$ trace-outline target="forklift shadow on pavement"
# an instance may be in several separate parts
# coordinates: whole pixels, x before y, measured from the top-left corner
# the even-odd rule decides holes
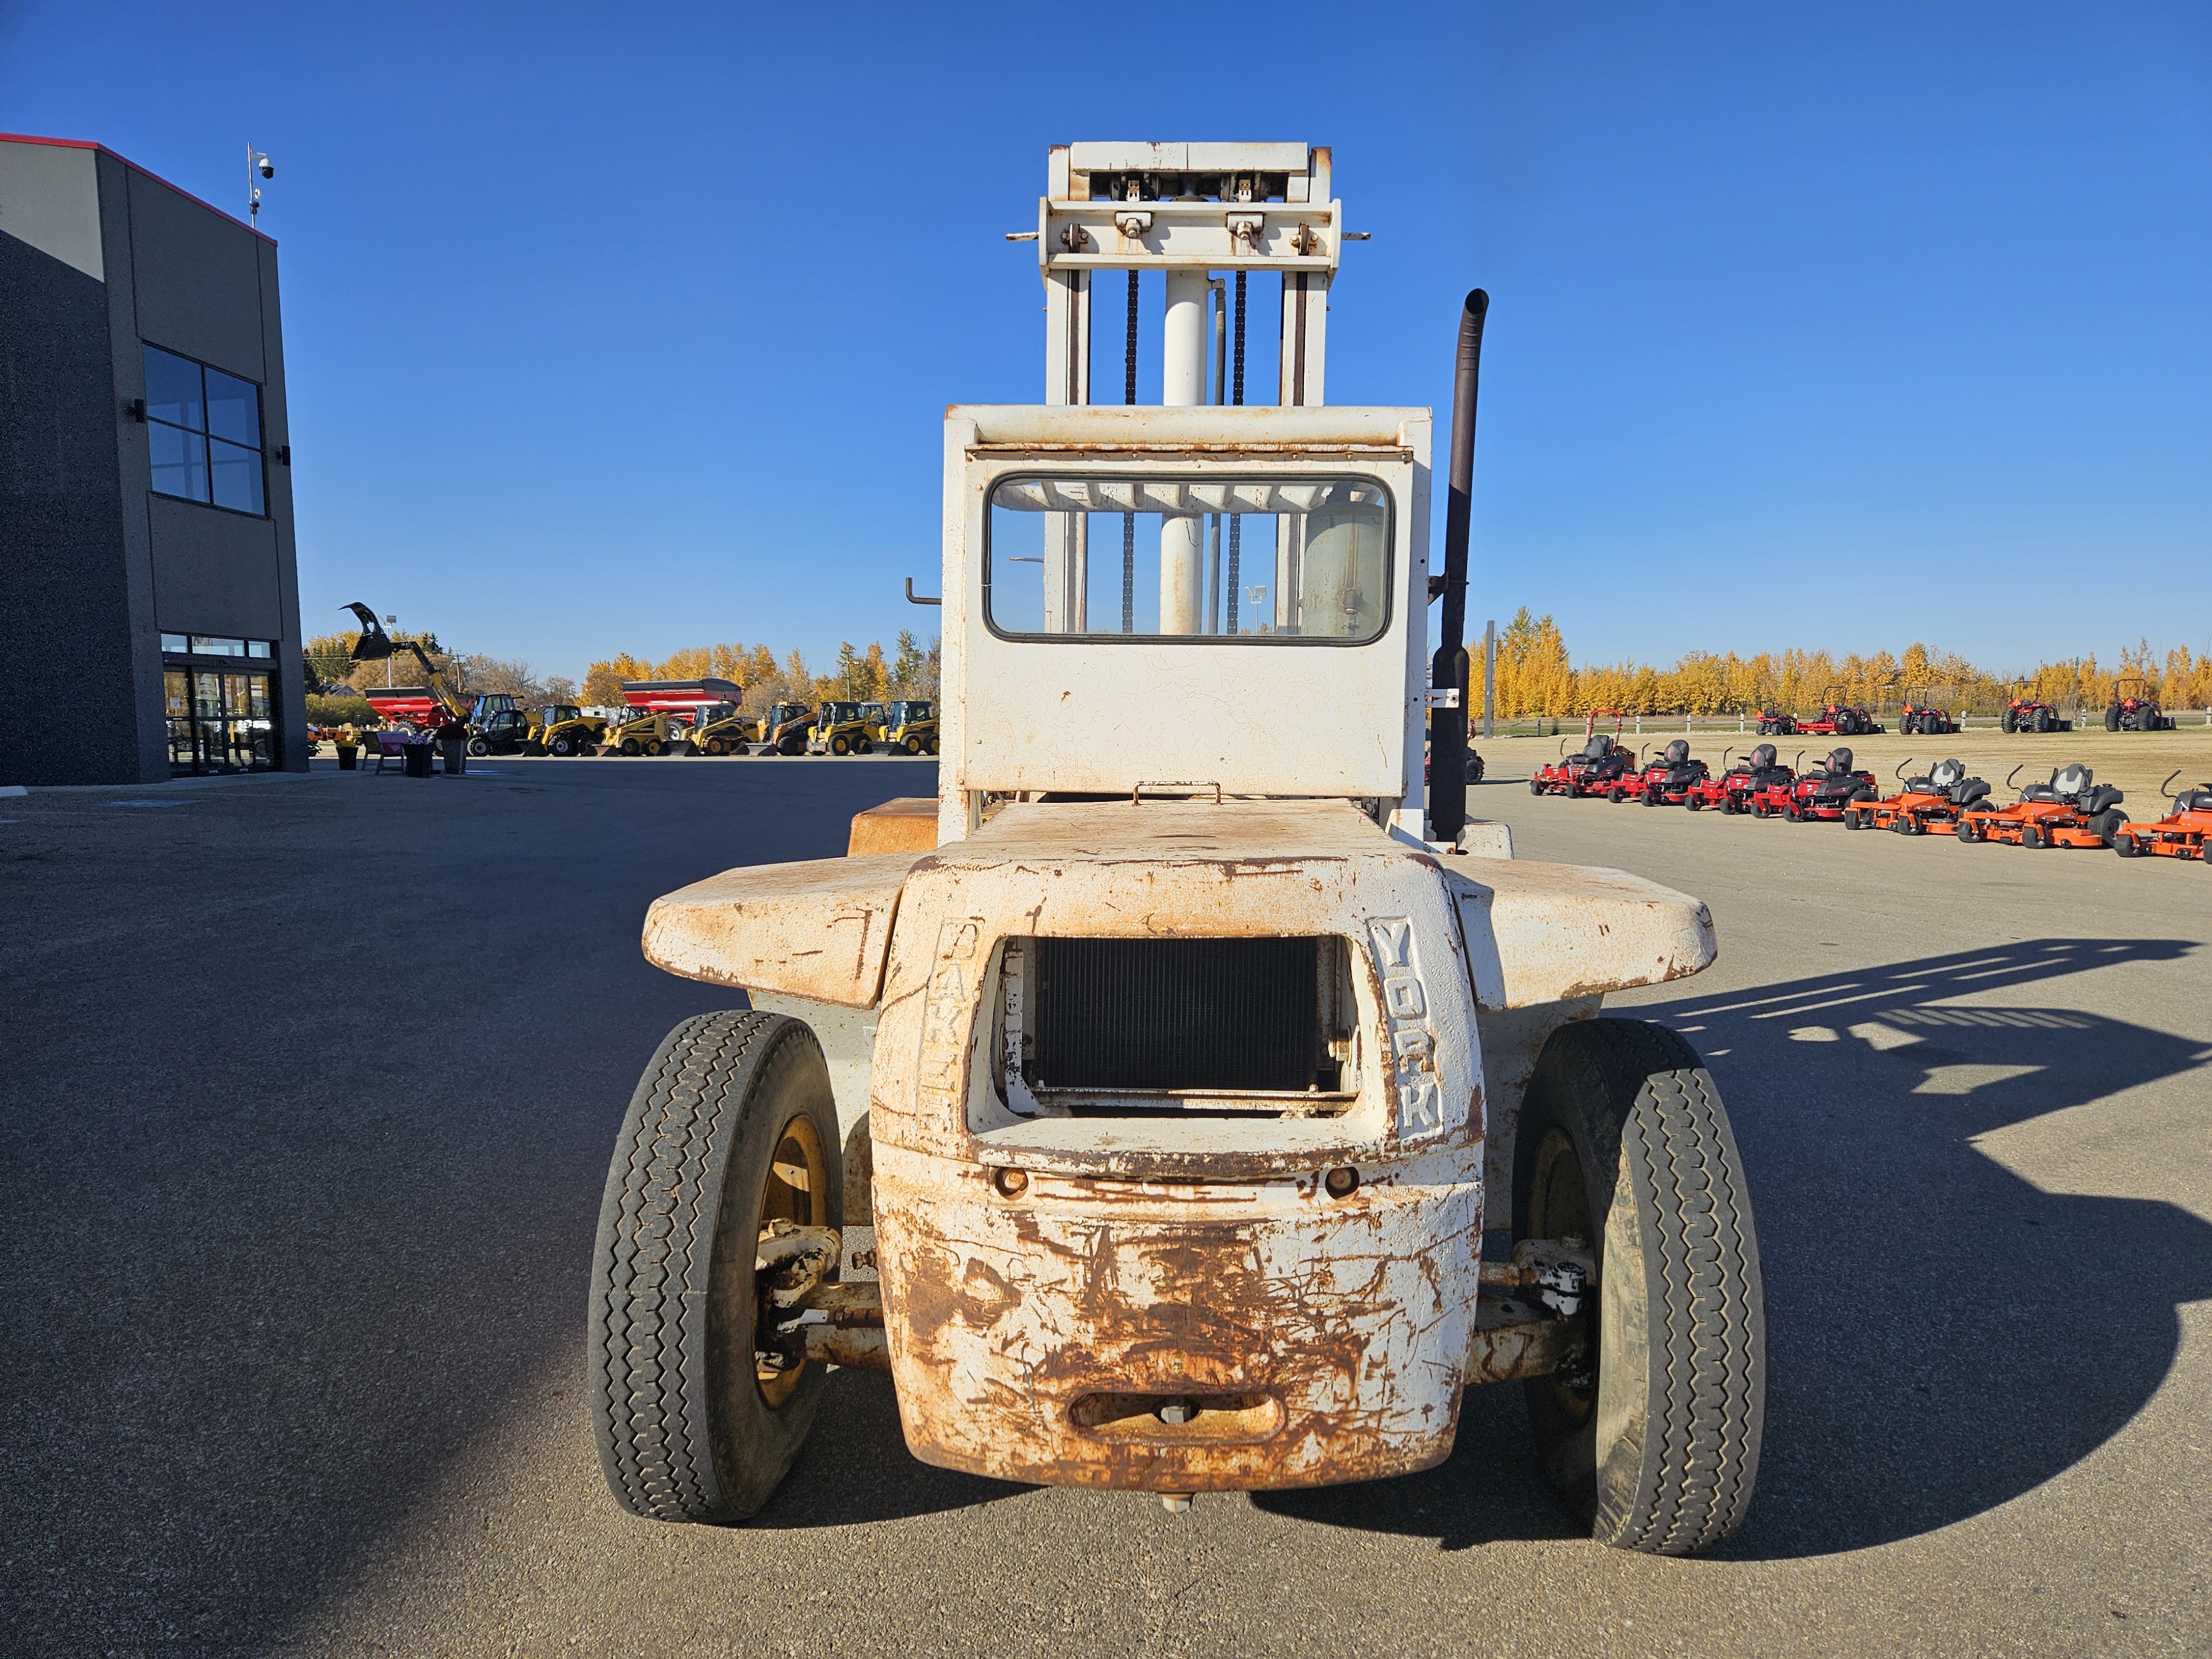
[[[1974,1144],[2007,1127],[2094,1103],[2105,1146],[2125,1146],[2136,1108],[2117,1098],[2128,1090],[2206,1068],[2212,1052],[2201,1042],[2023,996],[1985,999],[2106,966],[2179,963],[2203,948],[2196,941],[2038,939],[1634,1008],[1692,1036],[1727,1096],[1756,1201],[1771,1320],[1768,1420],[1758,1495],[1741,1532],[1716,1553],[1723,1559],[1796,1559],[1898,1541],[1964,1521],[2027,1493],[2095,1453],[2142,1409],[2170,1371],[2180,1343],[2178,1304],[2212,1297],[2212,1225],[2164,1200],[2043,1190]],[[1437,1539],[1449,1551],[1503,1537],[1571,1537],[1528,1462],[1521,1402],[1496,1389],[1468,1391],[1453,1456],[1439,1468],[1386,1482],[1255,1496],[1261,1508],[1312,1522]],[[2133,1190],[2156,1184],[2160,1173],[2148,1156],[2082,1174],[2079,1182]]]

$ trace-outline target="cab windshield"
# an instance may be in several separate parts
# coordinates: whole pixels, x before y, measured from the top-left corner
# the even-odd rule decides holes
[[[993,483],[984,542],[984,617],[994,632],[1010,638],[1162,639],[1358,645],[1379,638],[1390,621],[1394,501],[1382,482],[1358,476],[1278,477],[1219,474],[1180,477],[1102,472],[1093,475],[1006,476]]]
[[[817,723],[824,726],[859,720],[861,717],[861,705],[856,702],[825,702],[820,706]]]
[[[580,708],[576,706],[558,705],[546,707],[544,710],[544,723],[550,726],[556,725],[580,718]]]
[[[891,724],[901,725],[930,719],[933,704],[927,702],[897,702],[890,705],[889,718]]]

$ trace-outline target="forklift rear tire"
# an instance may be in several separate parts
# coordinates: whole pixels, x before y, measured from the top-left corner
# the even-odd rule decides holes
[[[773,1219],[836,1229],[841,1225],[842,1178],[836,1113],[825,1061],[811,1030],[783,1015],[727,1011],[690,1018],[672,1030],[641,1079],[620,1133],[605,1192],[592,1271],[587,1364],[594,1433],[610,1491],[629,1513],[662,1521],[730,1523],[756,1514],[791,1467],[810,1429],[823,1385],[823,1366],[763,1367],[756,1337],[761,1307],[754,1270],[758,1237]]]
[[[1531,1380],[1523,1388],[1540,1467],[1559,1498],[1601,1543],[1642,1553],[1685,1556],[1716,1546],[1738,1528],[1751,1503],[1762,1437],[1766,1367],[1763,1279],[1747,1182],[1718,1091],[1695,1052],[1676,1032],[1646,1022],[1601,1018],[1561,1028],[1547,1043],[1528,1085],[1516,1135],[1515,1176],[1516,1238],[1582,1237],[1593,1246],[1599,1267],[1589,1313],[1596,1366]]]

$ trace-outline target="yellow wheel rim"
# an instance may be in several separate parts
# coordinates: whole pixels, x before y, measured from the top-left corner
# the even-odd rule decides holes
[[[765,1176],[759,1212],[761,1236],[765,1237],[776,1220],[809,1227],[827,1225],[828,1161],[820,1134],[811,1117],[796,1114],[783,1127]],[[771,1407],[780,1407],[794,1392],[805,1369],[803,1365],[783,1369],[757,1363],[756,1379],[763,1400]],[[764,1301],[757,1311],[764,1332],[768,1311]]]
[[[1597,1242],[1586,1185],[1572,1142],[1557,1127],[1547,1130],[1538,1147],[1525,1236],[1536,1239],[1557,1240],[1572,1236],[1594,1247]],[[1557,1408],[1566,1421],[1579,1427],[1595,1408],[1595,1389],[1574,1389],[1559,1380],[1556,1373],[1546,1380]],[[1585,1294],[1594,1308],[1599,1287],[1593,1282]]]

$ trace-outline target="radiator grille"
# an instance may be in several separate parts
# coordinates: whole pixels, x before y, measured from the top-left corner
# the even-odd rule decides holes
[[[1194,1090],[1305,1091],[1315,1082],[1317,1052],[1317,940],[1312,938],[1169,940],[1044,938],[1036,940],[1038,974],[1036,1043],[1030,1073],[1042,1088],[1087,1090],[1172,1091]]]

